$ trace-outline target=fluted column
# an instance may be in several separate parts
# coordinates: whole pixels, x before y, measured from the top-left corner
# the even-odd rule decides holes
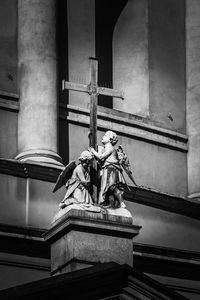
[[[187,95],[186,99],[187,107],[187,131],[189,138],[188,166],[188,186],[189,198],[200,200],[200,17],[200,0],[186,0],[186,46],[187,54],[186,58],[187,82]]]
[[[57,152],[57,92],[56,37],[56,15],[55,0],[18,0],[18,51],[20,102],[20,107],[18,123],[18,155],[16,158],[20,160],[28,160],[44,162],[56,164],[61,164],[61,160]]]

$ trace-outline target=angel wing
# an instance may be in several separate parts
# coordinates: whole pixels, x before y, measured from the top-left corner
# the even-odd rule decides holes
[[[73,171],[76,167],[76,163],[74,159],[73,161],[70,162],[63,170],[58,177],[58,178],[54,187],[53,192],[53,193],[55,192],[64,185],[67,181],[68,180],[71,178]]]
[[[126,173],[130,179],[134,184],[136,187],[137,185],[133,177],[129,160],[121,145],[119,145],[117,149],[118,157],[120,165],[121,165]]]

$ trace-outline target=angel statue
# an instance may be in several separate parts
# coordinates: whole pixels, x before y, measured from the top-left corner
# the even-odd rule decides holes
[[[74,204],[82,205],[80,207],[88,207],[93,205],[93,201],[89,192],[90,181],[89,168],[90,162],[92,161],[93,157],[92,153],[88,151],[83,151],[78,159],[80,163],[77,166],[75,161],[70,162],[61,173],[59,176],[54,188],[53,192],[55,192],[65,184],[67,190],[64,198],[59,205],[59,208],[62,209],[69,205]]]
[[[102,140],[103,145],[98,152],[93,148],[89,148],[90,152],[92,153],[99,163],[100,167],[101,184],[99,196],[99,203],[102,207],[107,208],[114,208],[125,207],[123,196],[124,187],[128,187],[126,183],[125,179],[123,175],[123,169],[135,185],[136,185],[131,172],[130,165],[129,161],[122,147],[123,146],[119,146],[117,150],[114,146],[117,144],[118,140],[116,133],[112,131],[107,131],[103,137]]]

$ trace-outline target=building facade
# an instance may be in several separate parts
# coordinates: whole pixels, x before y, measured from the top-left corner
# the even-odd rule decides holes
[[[98,142],[100,146],[103,133],[109,129],[117,132],[120,142],[124,147],[133,169],[134,177],[139,187],[125,193],[127,208],[131,211],[135,223],[143,227],[133,241],[133,259],[135,267],[146,274],[190,299],[199,299],[200,291],[199,273],[200,269],[199,213],[200,189],[200,120],[199,116],[200,110],[200,57],[199,53],[200,33],[200,4],[198,0],[120,0],[116,1],[94,0],[1,0],[0,5],[0,182],[1,189],[0,208],[0,267],[1,273],[0,288],[4,289],[23,283],[49,277],[50,267],[49,249],[42,236],[51,225],[51,221],[58,210],[58,205],[65,193],[64,187],[53,195],[52,191],[57,177],[65,165],[73,159],[77,160],[81,151],[88,148],[89,113],[90,97],[87,93],[71,90],[62,91],[62,80],[89,85],[91,78],[90,56],[98,58],[98,86],[114,88],[123,92],[124,100],[102,95],[98,97]]]

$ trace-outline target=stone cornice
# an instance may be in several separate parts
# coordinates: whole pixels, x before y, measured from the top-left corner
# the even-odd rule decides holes
[[[200,211],[199,209],[200,203],[196,203],[187,198],[179,197],[172,195],[166,194],[146,188],[142,187],[131,187],[131,191],[125,190],[124,196],[127,201],[139,203],[144,205],[161,209],[167,211],[175,213],[197,219],[200,219]],[[60,173],[63,168],[59,167],[36,164],[26,162],[26,163],[15,160],[9,159],[0,159],[0,173],[24,178],[31,178],[39,180],[52,182],[56,182],[57,179]]]
[[[160,192],[145,188],[139,187],[133,187],[132,186],[131,191],[126,190],[124,194],[124,198],[128,201],[138,203],[142,205],[150,206],[156,208],[182,215],[200,220],[200,213],[199,206],[200,208],[200,203],[190,201],[188,198],[178,197],[174,195],[165,194]]]
[[[50,251],[48,245],[44,241],[42,236],[46,231],[46,229],[35,228],[4,224],[0,224],[0,253],[10,253],[14,255],[27,256],[27,252],[29,256],[43,258],[49,260],[50,256]],[[0,257],[0,264],[3,259],[6,264],[6,257]],[[8,265],[10,260],[7,260]],[[20,261],[17,262],[20,264]]]
[[[134,263],[135,267],[141,270],[142,272],[156,275],[165,276],[173,276],[178,278],[195,280],[199,280],[200,264],[200,252],[164,247],[137,243],[133,243],[133,251]],[[190,271],[188,274],[188,269]]]
[[[198,266],[200,270],[200,252],[183,250],[181,249],[171,248],[152,245],[143,244],[139,243],[133,243],[133,253],[134,257],[140,257],[152,259],[162,260],[168,262],[168,261],[172,262],[183,263],[189,263]]]
[[[25,178],[31,178],[46,181],[52,182],[56,182],[57,179],[59,175],[63,168],[58,166],[52,166],[45,164],[26,162],[22,162],[17,160],[11,159],[0,159],[0,173]]]
[[[16,226],[5,224],[1,224],[0,222],[0,236],[10,237],[14,238],[18,238],[22,239],[38,241],[43,242],[43,240],[44,242],[43,235],[46,231],[46,229],[37,228],[29,227]]]
[[[51,243],[56,240],[60,238],[60,236],[74,230],[82,232],[98,233],[103,234],[122,237],[131,239],[139,233],[141,226],[127,222],[126,217],[114,215],[98,213],[94,213],[82,210],[72,209],[65,214],[56,221],[44,236],[45,240],[49,243]]]
[[[17,267],[23,268],[34,269],[39,270],[46,271],[50,272],[50,260],[46,258],[39,258],[29,257],[24,255],[24,256],[14,254],[6,253],[0,253],[0,265],[16,266]]]
[[[136,139],[143,140],[149,143],[154,144],[176,150],[178,151],[187,152],[187,143],[188,139],[186,135],[181,133],[153,125],[149,120],[139,117],[107,108],[98,107],[98,127],[106,130],[110,129],[115,131],[122,135],[129,136]],[[84,125],[89,126],[89,109],[83,108],[77,106],[61,104],[60,107],[60,118],[67,120],[70,122]]]

